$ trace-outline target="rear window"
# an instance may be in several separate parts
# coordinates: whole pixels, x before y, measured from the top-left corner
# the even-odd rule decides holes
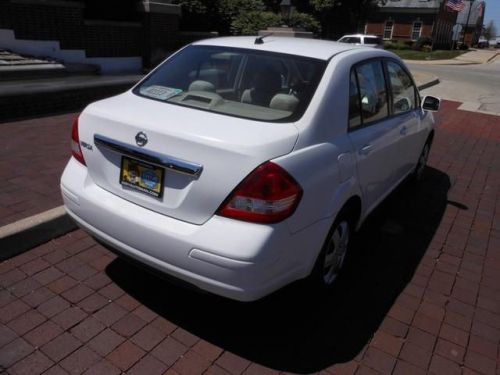
[[[134,89],[134,93],[143,97],[171,104],[186,106],[202,110],[233,116],[272,122],[281,122],[294,121],[301,117],[308,105],[327,66],[325,61],[291,55],[212,46],[188,46],[165,62]]]

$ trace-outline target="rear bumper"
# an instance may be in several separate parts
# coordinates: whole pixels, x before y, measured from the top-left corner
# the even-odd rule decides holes
[[[106,191],[93,183],[87,173],[87,169],[72,158],[65,169],[61,181],[62,195],[68,214],[84,229],[119,252],[158,270],[187,282],[207,291],[233,299],[244,301],[256,300],[295,280],[307,275],[321,246],[321,238],[316,246],[311,238],[322,225],[317,225],[292,236],[285,224],[265,225],[248,223],[215,216],[202,225],[190,224],[143,208]]]

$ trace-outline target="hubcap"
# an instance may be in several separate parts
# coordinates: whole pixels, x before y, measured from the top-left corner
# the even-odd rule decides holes
[[[327,245],[324,262],[323,273],[323,280],[326,285],[331,285],[336,278],[343,264],[347,250],[349,239],[349,225],[347,221],[342,221],[337,225]]]
[[[428,144],[426,144],[423,149],[421,154],[419,158],[416,174],[418,179],[419,178],[422,176],[422,175],[425,168],[426,167],[429,154],[429,148]]]

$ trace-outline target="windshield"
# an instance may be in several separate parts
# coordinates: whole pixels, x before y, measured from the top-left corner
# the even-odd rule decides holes
[[[134,89],[135,94],[155,100],[233,116],[265,121],[277,122],[294,121],[301,117],[308,105],[317,87],[326,66],[325,61],[291,55],[211,46],[188,46],[163,64]]]

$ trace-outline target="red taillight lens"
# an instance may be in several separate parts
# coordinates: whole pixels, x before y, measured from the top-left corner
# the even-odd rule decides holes
[[[302,189],[292,176],[281,167],[271,162],[266,162],[249,174],[231,194],[222,205],[217,212],[218,215],[241,220],[262,223],[273,223],[281,221],[290,216],[295,210],[299,202],[302,195]]]
[[[78,129],[79,125],[79,117],[76,117],[73,122],[72,126],[71,147],[72,154],[74,158],[84,165],[86,165],[80,145],[79,137],[79,133]]]

